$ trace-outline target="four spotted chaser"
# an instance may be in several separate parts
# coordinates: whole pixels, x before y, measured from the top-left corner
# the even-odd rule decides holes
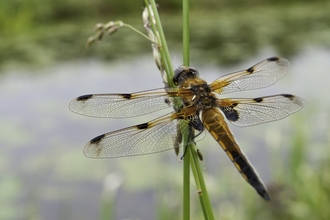
[[[106,133],[96,137],[87,143],[84,149],[85,156],[93,158],[112,158],[147,154],[154,153],[176,148],[182,145],[182,132],[189,132],[195,134],[196,140],[202,138],[196,137],[206,129],[220,145],[246,181],[266,200],[270,200],[267,190],[250,164],[240,149],[224,118],[237,126],[250,126],[282,119],[299,110],[306,104],[302,98],[289,94],[282,94],[249,99],[245,98],[233,98],[221,99],[219,95],[235,92],[262,88],[272,85],[285,75],[290,65],[286,59],[277,57],[271,57],[245,70],[222,76],[210,84],[199,77],[199,73],[195,68],[182,66],[176,69],[173,83],[179,88],[164,88],[139,92],[130,94],[125,93],[119,94],[93,94],[80,96],[72,101],[69,105],[70,110],[78,114],[95,117],[123,118],[139,116],[170,107],[174,107],[175,111],[151,121],[141,124]],[[178,107],[173,106],[177,99],[181,100],[182,105]]]

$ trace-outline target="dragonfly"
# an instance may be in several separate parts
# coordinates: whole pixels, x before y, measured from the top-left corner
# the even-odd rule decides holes
[[[270,197],[265,186],[248,160],[241,150],[228,125],[226,119],[235,126],[246,127],[282,119],[300,110],[306,104],[303,98],[289,94],[282,94],[253,98],[221,98],[220,95],[236,92],[263,88],[272,85],[285,75],[290,65],[288,60],[278,57],[270,57],[247,69],[221,76],[209,84],[199,76],[198,70],[192,67],[182,66],[176,69],[172,80],[177,88],[162,88],[133,93],[90,94],[79,96],[70,102],[69,109],[78,114],[94,117],[121,118],[140,116],[168,108],[174,108],[172,112],[148,122],[109,132],[98,136],[89,141],[84,148],[83,152],[86,157],[93,158],[114,158],[150,154],[183,147],[183,133],[193,134],[192,141],[203,139],[203,131],[207,130],[224,150],[239,172],[243,177],[256,191],[262,198],[268,201]]]

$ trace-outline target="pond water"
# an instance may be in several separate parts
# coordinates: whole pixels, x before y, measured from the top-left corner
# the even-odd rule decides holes
[[[6,219],[101,219],[102,205],[108,204],[116,219],[154,219],[156,215],[157,192],[158,186],[162,189],[170,187],[181,189],[182,164],[178,163],[174,153],[170,151],[154,155],[108,160],[96,160],[85,158],[82,153],[83,146],[92,138],[100,134],[127,126],[144,122],[162,115],[158,113],[133,119],[103,119],[84,117],[68,111],[68,104],[74,97],[91,93],[125,93],[163,87],[159,73],[151,57],[146,56],[108,63],[92,60],[81,60],[57,64],[46,68],[8,71],[0,74],[1,107],[0,128],[0,170],[1,174],[0,189],[0,215]],[[309,141],[327,142],[329,137],[328,129],[330,104],[328,96],[329,90],[330,50],[311,47],[290,59],[291,67],[287,75],[275,85],[266,89],[231,95],[237,97],[256,97],[279,93],[290,93],[303,97],[307,103],[304,109],[289,118],[276,122],[249,128],[239,128],[231,127],[242,148],[266,184],[270,183],[276,168],[270,164],[270,152],[275,149],[265,146],[274,136],[294,133],[296,128],[301,126],[308,129]],[[208,136],[197,144],[204,154],[207,179],[211,182],[213,174],[218,173],[237,182],[232,188],[237,187],[251,189],[239,175],[220,147]],[[226,73],[247,68],[260,61],[276,54],[271,50],[265,49],[256,56],[240,64],[225,68],[210,65],[196,66],[204,78],[211,81]],[[312,160],[317,161],[326,149],[313,149]],[[181,203],[181,194],[171,197],[171,205]],[[290,137],[284,136],[281,143],[288,145]],[[179,55],[175,55],[175,66],[180,65]],[[276,150],[286,153],[286,149],[283,147]],[[224,183],[216,182],[219,186]]]

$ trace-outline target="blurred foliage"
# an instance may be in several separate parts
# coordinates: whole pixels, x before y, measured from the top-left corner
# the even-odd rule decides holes
[[[323,11],[324,4],[316,5],[308,4],[302,5],[273,6],[267,7],[257,5],[251,10],[247,10],[242,8],[231,11],[226,11],[217,15],[211,14],[211,16],[215,21],[211,22],[210,20],[200,18],[209,16],[208,12],[198,11],[196,18],[192,18],[192,22],[197,27],[193,29],[192,38],[192,44],[193,50],[191,58],[197,60],[201,57],[214,58],[213,62],[221,64],[232,64],[238,61],[242,61],[255,54],[264,48],[273,48],[282,56],[289,57],[301,51],[307,46],[319,44],[328,47],[330,46],[330,15],[325,8]],[[198,56],[197,50],[203,51],[202,56]],[[330,7],[330,1],[326,4]]]
[[[54,23],[66,20],[75,19],[79,19],[94,16],[98,16],[103,17],[128,15],[140,13],[140,12],[144,6],[144,0],[137,1],[135,0],[110,1],[100,0],[90,1],[68,0],[45,0],[41,2],[37,0],[1,0],[0,3],[2,7],[0,9],[0,26],[4,27],[4,30],[20,30],[32,27],[36,25],[48,23]],[[191,0],[192,10],[201,10],[202,7],[205,10],[221,10],[234,9],[259,6],[273,5],[286,5],[284,6],[300,3],[312,3],[307,0],[292,0],[288,1],[282,0],[277,1],[265,0],[251,0],[247,1],[243,0],[224,0],[220,1],[216,0],[207,0],[203,1],[197,0]],[[181,12],[181,1],[173,0],[159,0],[158,2],[162,11],[167,12]],[[325,0],[318,0],[312,2],[325,2]]]
[[[144,39],[124,28],[111,37],[111,41],[97,45],[89,50],[84,49],[87,38],[93,34],[92,30],[96,23],[112,20],[122,20],[144,31],[141,19],[141,14],[144,3],[143,1],[83,1],[72,0],[66,1],[62,0],[56,1],[19,0],[9,1],[1,0],[0,15],[0,24],[3,34],[0,43],[0,68],[6,66],[18,66],[24,64],[49,64],[50,62],[88,57],[104,59],[124,58],[133,55],[150,52],[150,44]],[[205,56],[208,62],[224,65],[236,63],[246,59],[257,53],[261,48],[270,47],[275,49],[280,54],[287,57],[298,52],[306,45],[317,44],[330,47],[330,24],[329,1],[265,1],[257,0],[245,1],[241,0],[220,2],[216,0],[201,1],[193,0],[191,16],[191,35],[192,57],[194,61],[205,62]],[[176,0],[159,1],[161,18],[170,49],[176,53],[181,46],[181,11],[181,2]]]
[[[281,164],[278,168],[279,173],[273,179],[272,184],[268,188],[274,199],[271,203],[246,203],[245,210],[248,219],[281,219],[285,220],[298,219],[328,219],[330,212],[327,205],[330,201],[330,150],[327,146],[329,141],[325,142],[322,140],[314,141],[309,134],[309,125],[300,122],[307,122],[309,117],[307,115],[306,118],[299,117],[300,120],[290,124],[294,125],[296,131],[291,138],[291,145],[287,148],[288,152],[287,161]],[[311,156],[312,151],[319,153],[326,148],[325,157],[316,159]],[[329,138],[324,135],[323,138]],[[248,200],[248,197],[244,199]]]

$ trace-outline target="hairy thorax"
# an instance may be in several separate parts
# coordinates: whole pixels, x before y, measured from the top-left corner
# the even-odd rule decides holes
[[[196,109],[198,112],[204,109],[208,109],[216,106],[216,96],[211,90],[209,86],[206,81],[199,78],[194,78],[196,79],[191,79],[186,81],[186,82],[181,85],[182,88],[189,88],[192,90],[193,94],[192,96],[184,98],[183,102],[185,106],[195,105]]]

